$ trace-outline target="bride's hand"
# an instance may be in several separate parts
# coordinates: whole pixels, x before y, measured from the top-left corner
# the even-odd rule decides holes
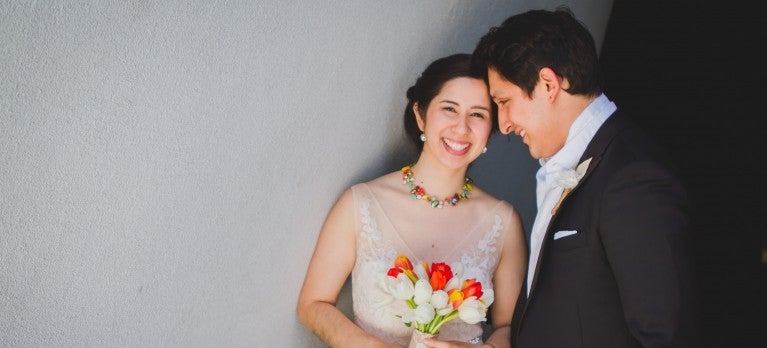
[[[489,344],[476,345],[469,343],[457,341],[442,341],[437,339],[431,338],[427,338],[429,339],[424,339],[423,344],[430,348],[490,348],[494,348],[494,346]]]

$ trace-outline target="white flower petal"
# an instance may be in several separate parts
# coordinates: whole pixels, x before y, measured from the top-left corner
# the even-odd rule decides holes
[[[399,274],[397,278],[397,283],[394,289],[393,294],[394,297],[401,300],[407,300],[413,297],[414,293],[414,287],[412,282],[407,276],[403,274]]]
[[[414,265],[414,273],[417,275],[418,279],[429,279],[428,275],[423,262],[418,262],[418,263]]]
[[[419,305],[424,304],[429,302],[431,298],[433,290],[428,280],[424,279],[420,279],[416,282],[415,286],[413,298],[414,302]]]
[[[459,316],[463,321],[469,324],[475,324],[482,321],[486,320],[485,316],[486,314],[486,307],[482,303],[472,296],[464,300],[459,308],[458,307]]]
[[[447,292],[448,291],[455,289],[459,289],[462,285],[463,281],[464,280],[458,277],[452,277],[446,284],[444,288]]]
[[[431,297],[430,303],[434,308],[438,310],[443,309],[450,306],[448,304],[449,297],[447,293],[445,291],[441,290],[436,290],[438,291],[434,291]]]
[[[435,318],[435,310],[432,305],[428,303],[424,303],[416,307],[414,311],[414,316],[413,318],[415,322],[420,323],[428,323]]]
[[[489,307],[494,301],[494,291],[491,289],[483,289],[483,294],[481,299],[484,303],[485,307]]]
[[[403,323],[407,324],[412,322],[414,319],[414,310],[409,308],[405,310],[405,311],[402,315],[401,320],[402,318]]]

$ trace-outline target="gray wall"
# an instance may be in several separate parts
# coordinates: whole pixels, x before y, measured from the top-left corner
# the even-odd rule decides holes
[[[318,347],[323,345],[296,321],[295,301],[324,216],[340,193],[349,185],[397,169],[411,159],[400,128],[405,90],[429,61],[448,54],[471,51],[478,37],[509,15],[526,9],[567,3],[590,26],[601,43],[612,1],[236,1],[224,2],[191,1],[0,1],[0,304],[0,346],[165,346]],[[477,183],[518,206],[528,227],[534,214],[533,171],[538,167],[518,140],[495,136],[488,152],[470,171]],[[348,286],[340,304],[349,311]]]

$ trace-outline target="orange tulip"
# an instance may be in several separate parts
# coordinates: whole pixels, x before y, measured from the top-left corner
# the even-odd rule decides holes
[[[403,271],[408,270],[412,270],[413,268],[412,264],[408,258],[404,255],[400,255],[395,259],[394,264],[394,268],[399,268]]]
[[[399,255],[394,261],[394,267],[390,269],[387,273],[387,275],[391,276],[396,278],[400,273],[404,273],[414,283],[417,279],[417,277],[413,271],[413,267],[411,261],[404,255]]]
[[[448,294],[449,298],[448,302],[451,304],[454,309],[456,309],[460,306],[464,299],[465,298],[463,292],[459,289],[452,289]]]

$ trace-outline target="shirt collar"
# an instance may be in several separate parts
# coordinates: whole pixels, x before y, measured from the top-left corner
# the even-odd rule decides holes
[[[599,94],[581,113],[575,120],[571,126],[567,138],[563,147],[555,154],[551,157],[539,160],[541,167],[536,176],[539,180],[544,181],[546,177],[563,169],[574,169],[577,165],[586,148],[599,128],[613,113],[617,108],[615,104],[607,98],[605,94]]]

